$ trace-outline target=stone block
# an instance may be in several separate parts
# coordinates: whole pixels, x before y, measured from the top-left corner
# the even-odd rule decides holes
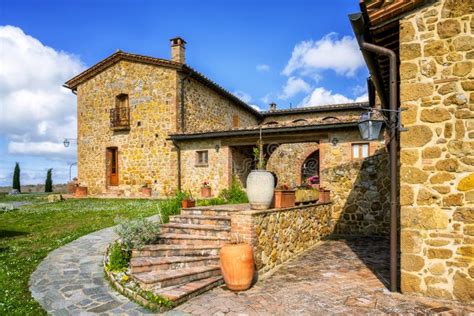
[[[417,198],[417,204],[420,205],[429,205],[434,204],[439,200],[440,196],[436,192],[429,190],[425,188],[421,188],[418,193]]]
[[[449,249],[437,248],[429,248],[427,252],[427,255],[429,259],[447,259],[451,258],[453,254],[452,252],[453,251]]]
[[[460,24],[457,20],[453,19],[447,19],[449,20],[445,20],[438,22],[437,27],[437,31],[440,38],[449,38],[455,36],[461,32],[461,28]]]
[[[467,75],[471,72],[472,68],[472,63],[469,61],[466,61],[462,62],[458,62],[454,64],[453,69],[453,74],[454,76],[463,77]]]
[[[404,271],[415,272],[419,271],[424,268],[425,261],[423,257],[418,255],[408,254],[403,254],[402,252],[401,259],[401,269],[406,270]]]
[[[474,207],[459,207],[461,208],[457,208],[453,214],[453,218],[455,221],[459,221],[464,223],[467,224],[474,224]]]
[[[438,89],[438,93],[442,95],[447,95],[445,94],[451,93],[456,91],[456,83],[454,82],[451,82],[444,84],[439,87]]]
[[[441,155],[441,151],[440,147],[426,147],[428,148],[424,148],[422,152],[422,158],[426,159],[430,159],[439,158]]]
[[[456,159],[450,158],[446,159],[442,159],[440,160],[435,164],[436,170],[440,171],[455,172],[456,172],[459,166],[459,162]]]
[[[419,157],[419,153],[417,149],[403,149],[401,150],[400,159],[401,163],[404,164],[412,165],[416,163],[418,161]]]
[[[402,229],[401,233],[400,234],[400,249],[402,253],[417,253],[421,252],[423,242],[422,239],[420,232],[416,230],[410,230]]]
[[[462,178],[458,184],[457,189],[460,191],[466,191],[473,190],[474,188],[474,173],[472,173],[466,176],[467,177]]]
[[[463,194],[459,193],[457,194],[450,194],[446,196],[443,197],[443,205],[446,206],[462,206],[463,204]]]
[[[424,97],[431,96],[434,91],[434,86],[429,83],[410,83],[402,82],[400,85],[400,102],[413,101],[418,100]]]
[[[416,184],[418,184],[425,183],[428,178],[428,174],[425,172],[419,169],[414,167],[402,166],[400,171],[400,175],[401,183]]]
[[[405,206],[401,208],[401,224],[403,228],[422,229],[442,229],[447,227],[449,220],[447,214],[437,206],[429,207],[425,207],[427,206],[413,208]]]
[[[404,62],[400,64],[400,79],[403,80],[411,79],[415,78],[418,73],[418,66],[414,63],[406,62]]]
[[[462,246],[458,248],[456,253],[462,256],[471,257],[473,257],[474,259],[474,246]]]
[[[413,125],[415,126],[410,126],[406,132],[402,133],[400,137],[401,147],[404,148],[422,147],[426,144],[432,140],[433,134],[432,130],[428,126],[424,125]]]
[[[413,205],[414,201],[414,194],[413,189],[409,186],[401,186],[400,193],[400,205],[404,206],[405,205]]]
[[[430,59],[432,60],[427,60],[421,61],[421,74],[427,77],[432,77],[436,74],[437,70],[437,66],[434,60]]]
[[[470,1],[460,0],[446,0],[443,2],[443,6],[441,10],[441,17],[444,18],[452,18],[459,17],[464,15],[471,14],[474,12],[474,2]]]
[[[421,281],[422,281],[420,277],[414,274],[403,272],[401,274],[401,289],[402,293],[420,293],[421,291]]]
[[[400,60],[403,61],[409,60],[420,57],[421,55],[421,45],[417,43],[412,43],[410,44],[400,44]]]
[[[416,32],[414,27],[412,23],[408,21],[400,24],[400,32],[399,39],[400,43],[409,42],[415,39],[415,36]]]
[[[442,40],[436,40],[425,44],[424,49],[424,55],[425,57],[432,56],[441,56],[446,54],[449,52],[447,47],[444,41]]]
[[[468,80],[466,81],[462,81],[461,84],[462,88],[466,91],[473,91],[474,89],[474,80]]]
[[[431,123],[436,123],[446,121],[451,119],[451,115],[447,109],[438,107],[438,108],[429,109],[425,109],[421,111],[421,118],[420,116],[421,121]]]
[[[474,280],[469,279],[468,275],[461,272],[457,271],[454,276],[453,281],[453,293],[456,298],[461,301],[467,303],[472,303],[474,300]]]
[[[446,270],[445,265],[441,262],[437,262],[430,264],[430,265],[428,269],[429,270],[431,274],[438,276],[444,274]]]
[[[444,99],[443,104],[447,106],[452,105],[465,105],[467,102],[467,98],[465,94],[461,93],[455,93],[448,96]]]
[[[466,36],[459,36],[453,40],[453,44],[456,51],[468,51],[474,49],[474,36],[468,35],[464,35]]]

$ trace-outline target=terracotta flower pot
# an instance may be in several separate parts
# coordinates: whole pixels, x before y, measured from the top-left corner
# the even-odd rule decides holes
[[[324,189],[319,191],[319,202],[321,203],[325,203],[330,202],[330,190],[324,190]]]
[[[87,196],[88,192],[88,191],[87,187],[82,186],[78,186],[75,191],[75,196],[78,197],[83,197]]]
[[[152,193],[152,188],[146,187],[142,187],[141,190],[140,190],[143,195],[147,197],[151,197]]]
[[[202,187],[201,190],[201,197],[206,198],[212,197],[211,196],[211,187],[205,186],[207,187]]]
[[[195,202],[196,204],[195,200],[187,200],[185,199],[181,201],[182,208],[188,208],[195,207]]]
[[[293,190],[275,190],[274,201],[274,207],[277,208],[282,208],[291,207],[295,206],[295,191]]]
[[[235,291],[242,291],[250,288],[253,279],[254,271],[254,267],[253,248],[248,244],[242,243],[240,244],[225,244],[220,251],[220,265],[223,277],[226,284],[229,289]]]

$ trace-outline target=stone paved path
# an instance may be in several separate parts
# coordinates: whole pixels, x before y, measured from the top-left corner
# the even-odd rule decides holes
[[[474,312],[474,305],[469,306],[423,298],[419,298],[390,293],[385,287],[389,275],[388,266],[388,241],[383,239],[365,238],[348,240],[328,240],[285,265],[270,277],[259,282],[248,291],[236,294],[229,291],[223,286],[193,299],[174,310],[197,315],[332,315],[336,314],[349,315],[407,314],[418,315],[442,313],[444,315],[467,315]]]
[[[37,269],[30,278],[30,289],[34,298],[38,301],[47,312],[54,315],[60,315],[115,314],[138,315],[152,313],[138,305],[132,302],[112,289],[105,280],[102,262],[106,246],[117,237],[112,228],[107,228],[82,237],[50,253],[39,265]],[[152,221],[158,218],[152,216]]]

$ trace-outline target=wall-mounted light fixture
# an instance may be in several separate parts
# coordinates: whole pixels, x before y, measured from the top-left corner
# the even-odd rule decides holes
[[[216,152],[218,153],[220,149],[220,145],[218,144],[216,144],[215,147]]]
[[[361,137],[364,140],[376,140],[378,139],[384,123],[389,127],[393,124],[396,130],[402,132],[407,130],[401,125],[401,112],[407,109],[406,108],[402,108],[395,110],[385,109],[371,108],[367,108],[368,111],[363,113],[360,117],[358,125]],[[395,112],[397,120],[394,122],[390,123],[388,119],[382,114],[385,112]]]
[[[71,140],[75,141],[77,145],[77,139],[75,138],[65,138],[63,142],[64,147],[66,147],[66,148],[70,146]]]
[[[339,140],[337,137],[333,137],[331,143],[332,141],[332,145],[335,146],[338,144]]]

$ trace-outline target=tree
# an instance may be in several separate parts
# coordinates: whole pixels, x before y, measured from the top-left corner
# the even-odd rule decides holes
[[[53,186],[52,179],[52,168],[47,170],[47,175],[45,183],[45,192],[51,192],[53,191],[52,184]]]
[[[13,178],[13,179],[12,189],[15,189],[19,191],[17,192],[21,192],[20,177],[20,167],[18,162],[17,161],[14,169]]]

